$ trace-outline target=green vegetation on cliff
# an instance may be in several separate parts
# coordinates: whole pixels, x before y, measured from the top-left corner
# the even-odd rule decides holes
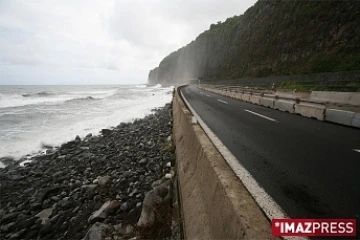
[[[196,40],[166,57],[160,62],[159,66],[149,73],[149,83],[176,83],[185,82],[192,78],[202,77],[207,81],[212,81],[224,79],[234,79],[248,77],[260,77],[327,72],[360,70],[360,5],[358,1],[292,1],[284,0],[274,1],[260,0],[254,6],[250,8],[241,16],[235,16],[217,24],[211,24],[210,29],[199,35]]]

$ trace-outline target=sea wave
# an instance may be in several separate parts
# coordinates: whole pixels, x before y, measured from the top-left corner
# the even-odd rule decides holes
[[[65,101],[67,102],[71,102],[86,101],[94,101],[103,99],[101,98],[97,98],[90,96],[86,96],[88,97],[75,98],[67,100]]]
[[[43,91],[38,93],[33,93],[29,94],[31,93],[22,94],[22,97],[43,97],[55,95],[56,94],[47,91]]]
[[[96,96],[84,96],[65,94],[61,95],[57,95],[53,94],[53,97],[47,97],[50,95],[44,95],[44,93],[41,93],[45,96],[36,95],[39,97],[35,97],[23,96],[25,94],[0,94],[0,108],[21,107],[27,106],[27,105],[50,104],[56,104],[63,103],[71,101],[83,101],[96,100],[101,99],[100,97]]]
[[[21,107],[29,105],[48,104],[58,104],[71,101],[97,100],[100,99],[107,98],[116,94],[116,90],[112,90],[110,91],[93,91],[95,92],[88,91],[80,92],[54,93],[47,91],[40,92],[36,93],[8,94],[4,94],[0,93],[0,108]]]
[[[130,122],[137,118],[140,118],[150,113],[153,108],[162,106],[171,101],[172,96],[170,88],[137,88],[134,86],[116,87],[109,89],[102,89],[89,86],[71,88],[63,87],[56,87],[49,92],[62,94],[55,94],[50,97],[23,97],[21,94],[40,92],[39,89],[32,91],[18,91],[15,96],[11,93],[16,93],[11,89],[6,92],[2,92],[0,103],[0,120],[3,125],[2,130],[0,127],[0,157],[5,156],[11,156],[18,159],[27,154],[35,154],[43,148],[44,143],[54,146],[58,146],[72,139],[77,135],[84,137],[89,133],[96,135],[100,129],[115,126],[121,122]],[[1,109],[4,104],[14,105],[37,103],[39,104],[31,106]],[[11,102],[4,102],[4,98],[11,99]],[[135,93],[132,90],[144,91]],[[58,101],[48,104],[48,101],[54,101]],[[47,106],[43,107],[45,101]]]
[[[117,88],[102,90],[104,89],[88,89],[80,90],[76,89],[76,91],[71,90],[69,91],[44,91],[34,92],[4,93],[0,93],[0,108],[23,107],[23,106],[44,104],[48,105],[59,104],[67,103],[73,101],[90,101],[102,99],[135,99],[139,97],[128,93],[132,92],[136,92],[145,96],[150,95],[158,91],[164,91],[170,88],[163,88],[160,84],[156,84],[158,85],[152,86],[140,85],[129,88]]]
[[[158,84],[153,87],[154,88],[161,88],[163,86],[160,84]]]
[[[63,96],[57,97],[52,97],[52,98],[41,96],[43,97],[30,97],[26,95],[28,94],[0,94],[0,108],[17,107],[25,106],[30,105],[48,103],[53,103],[60,102],[68,100],[69,99]]]

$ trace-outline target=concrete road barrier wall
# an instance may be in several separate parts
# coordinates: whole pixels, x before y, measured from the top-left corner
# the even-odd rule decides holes
[[[260,105],[267,107],[274,108],[274,101],[275,99],[273,95],[265,94],[264,95],[261,99],[260,97]]]
[[[192,115],[185,106],[177,91],[173,101],[173,132],[176,145],[176,153],[180,195],[182,211],[184,235],[185,239],[276,239],[271,234],[271,227],[270,223],[247,190],[231,169],[198,123],[194,123]]]
[[[306,99],[310,98],[311,92],[309,91],[305,92],[297,91],[282,89],[278,89],[277,91],[276,89],[275,95],[279,96],[281,98],[299,98]]]
[[[252,93],[250,96],[250,102],[254,104],[260,105],[261,94],[259,93]]]
[[[322,104],[309,102],[313,100],[323,101],[330,97],[334,96],[335,101],[347,103],[351,102],[355,104],[358,100],[357,93],[348,93],[330,92],[330,95],[326,92],[314,91],[310,94],[310,92],[300,92],[296,93],[284,90],[277,90],[276,93],[277,98],[272,94],[265,94],[254,92],[233,92],[231,97],[240,100],[284,111],[291,113],[296,113],[306,117],[315,118],[322,121],[326,121],[354,127],[360,128],[360,113],[350,111],[346,111],[335,109],[327,108]],[[295,97],[308,100],[305,102],[296,103]],[[215,92],[222,95],[225,95],[225,91],[221,90],[216,90]],[[214,91],[211,87],[201,88],[208,91]]]
[[[299,102],[301,103],[296,103],[294,107],[295,109],[294,113],[300,114],[300,115],[312,118],[315,118],[321,121],[324,121],[325,106],[321,104],[310,103],[304,102]]]
[[[351,126],[355,127],[360,128],[360,113],[355,113],[355,115],[353,117]]]
[[[240,100],[242,100],[242,97],[243,93],[241,92],[237,92],[235,96],[235,99]]]
[[[248,92],[244,92],[242,96],[242,100],[246,102],[250,102],[250,93]]]
[[[294,106],[296,102],[293,100],[279,99],[275,99],[274,104],[274,109],[277,109],[282,111],[286,111],[290,113],[294,113]]]
[[[348,104],[358,106],[360,106],[360,92],[341,92],[321,91],[312,91],[310,97],[311,100],[316,101],[323,101],[333,103]]]
[[[353,118],[355,114],[354,112],[346,111],[335,109],[326,109],[325,112],[325,121],[341,124],[349,126],[352,126]]]

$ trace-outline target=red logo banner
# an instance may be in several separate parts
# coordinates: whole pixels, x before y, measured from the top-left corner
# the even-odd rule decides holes
[[[272,219],[272,235],[275,236],[340,236],[345,237],[356,236],[356,219]]]

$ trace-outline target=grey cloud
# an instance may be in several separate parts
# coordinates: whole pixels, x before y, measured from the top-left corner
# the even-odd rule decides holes
[[[112,83],[117,79],[121,84],[130,81],[146,82],[148,70],[156,66],[162,58],[193,40],[200,33],[209,28],[210,24],[234,15],[242,14],[247,8],[254,4],[255,0],[152,0],[82,0],[40,1],[0,0],[0,64],[13,67],[2,69],[2,76],[31,84],[36,77],[48,78],[58,82],[57,78],[49,78],[52,73],[58,75],[63,72],[67,79],[90,79],[89,83],[96,82],[96,75],[102,84],[107,75]],[[76,67],[82,70],[75,71]]]

